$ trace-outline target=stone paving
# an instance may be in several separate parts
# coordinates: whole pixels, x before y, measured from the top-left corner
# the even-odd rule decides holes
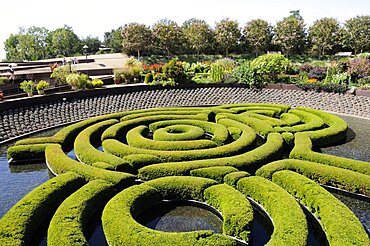
[[[14,109],[4,111],[0,113],[0,142],[31,132],[92,117],[98,115],[127,110],[158,107],[212,105],[236,103],[280,103],[290,105],[293,107],[300,106],[310,107],[337,113],[363,117],[368,118],[370,123],[370,97],[337,94],[309,92],[290,90],[262,89],[262,90],[234,87],[228,87],[195,88],[191,89],[177,89],[175,88],[134,92],[121,94],[108,95],[79,99],[51,102]]]

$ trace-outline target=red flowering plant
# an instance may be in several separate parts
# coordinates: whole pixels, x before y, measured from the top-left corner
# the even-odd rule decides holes
[[[147,65],[149,64],[144,64],[143,67],[143,73],[146,74],[150,72],[155,74],[160,73],[162,73],[162,70],[163,64],[153,64]]]

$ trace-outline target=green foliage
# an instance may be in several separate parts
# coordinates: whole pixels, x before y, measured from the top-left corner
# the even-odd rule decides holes
[[[243,194],[238,191],[230,186],[225,184],[221,184],[217,185],[214,185],[204,190],[204,199],[207,203],[221,211],[223,218],[223,232],[228,235],[244,240],[248,242],[251,238],[251,233],[253,218],[253,209],[250,203]]]
[[[306,111],[303,111],[299,109],[293,109],[289,111],[289,113],[294,114],[301,118],[301,121],[305,124],[300,124],[292,126],[288,126],[280,127],[279,126],[275,127],[274,128],[275,131],[280,133],[283,132],[290,132],[292,133],[306,131],[313,131],[321,128],[325,125],[323,119],[316,115]]]
[[[145,77],[144,82],[147,84],[151,83],[154,79],[153,73],[150,72],[146,74]]]
[[[255,87],[259,87],[262,83],[262,82],[257,73],[256,69],[252,66],[250,62],[244,62],[237,66],[233,69],[233,70],[232,74],[238,83],[245,84],[246,84],[251,88]]]
[[[40,80],[36,85],[36,88],[39,92],[39,90],[43,90],[49,87],[49,83],[44,80]]]
[[[63,202],[59,207],[51,220],[48,229],[48,245],[52,246],[65,245],[88,245],[88,242],[84,234],[84,230],[88,224],[89,220],[94,214],[96,210],[104,206],[113,195],[113,185],[103,180],[93,180],[78,190],[66,199]]]
[[[187,79],[187,78],[184,67],[183,67],[181,62],[173,59],[171,60],[163,66],[163,73],[166,78],[171,79],[176,83],[182,83],[186,81]]]
[[[150,28],[143,24],[135,23],[128,23],[130,24],[125,24],[122,28],[121,35],[122,33],[122,43],[124,51],[129,54],[135,54],[135,52],[139,58],[140,54],[144,51],[148,51],[148,47],[150,47],[152,42],[152,31]]]
[[[95,79],[92,80],[91,83],[94,88],[101,88],[104,84],[104,82],[100,79],[95,78]]]
[[[235,168],[230,166],[218,166],[216,167],[210,167],[195,169],[190,171],[190,175],[193,176],[202,177],[212,179],[218,182],[218,183],[222,183],[225,176],[230,173],[239,171]]]
[[[370,15],[364,15],[362,16],[357,16],[345,21],[343,29],[343,46],[353,50],[356,54],[359,53],[370,50],[369,34],[370,24]]]
[[[237,172],[233,172],[228,174],[224,176],[224,182],[229,185],[233,187],[236,187],[238,180],[245,177],[249,177],[251,175],[247,172],[243,171],[239,171]]]
[[[6,213],[0,221],[0,241],[2,245],[28,245],[31,243],[31,239],[34,235],[38,226],[46,222],[49,217],[65,199],[82,186],[83,186],[85,182],[82,177],[74,173],[68,172],[47,181],[33,190],[25,196]]]
[[[289,193],[279,186],[268,180],[258,176],[249,177],[240,179],[237,184],[237,189],[246,196],[250,197],[263,207],[271,217],[274,225],[274,231],[267,245],[299,245],[303,246],[307,244],[308,231],[306,217],[298,203],[296,201]]]
[[[256,73],[263,78],[264,82],[268,82],[272,83],[277,81],[277,77],[278,75],[286,72],[289,66],[290,62],[287,58],[280,54],[267,54],[258,57],[251,62],[251,66],[255,69]]]
[[[118,27],[118,28],[112,30],[104,33],[104,39],[103,43],[106,48],[110,48],[112,53],[121,53],[123,48],[122,44],[123,42],[123,38],[121,34],[122,27]]]
[[[241,36],[241,31],[238,22],[227,18],[225,18],[220,21],[216,23],[216,26],[214,31],[215,33],[215,38],[219,49],[225,52],[225,56],[228,57],[229,53],[229,51],[232,51],[236,49]]]
[[[296,198],[320,219],[320,223],[324,230],[330,245],[370,245],[370,240],[364,228],[354,213],[345,205],[336,198],[329,192],[313,181],[303,176],[290,171],[280,171],[273,174],[272,181],[281,186]]]
[[[62,85],[67,84],[67,80],[66,79],[69,74],[71,74],[72,70],[70,65],[66,65],[64,66],[55,68],[50,76],[52,78],[55,80],[56,85]]]
[[[55,29],[54,31],[51,31],[49,35],[51,55],[54,57],[67,57],[74,56],[81,53],[83,44],[76,34],[73,32],[72,28],[66,25],[64,27]]]
[[[215,62],[211,64],[210,73],[210,77],[212,81],[216,83],[225,82],[227,77],[227,76],[231,74],[235,66],[235,62],[232,59],[226,58],[222,59],[220,59]]]
[[[20,90],[21,88],[24,92],[31,93],[33,92],[36,86],[36,85],[32,80],[26,81],[27,80],[23,81],[24,82],[20,83]]]
[[[186,39],[191,53],[195,53],[199,55],[201,53],[210,53],[214,47],[214,35],[213,31],[209,25],[205,21],[197,19],[192,19],[185,21],[182,27],[185,38]]]
[[[181,29],[177,24],[177,23],[171,20],[166,19],[162,19],[154,24],[152,30],[155,42],[158,47],[154,47],[161,50],[165,52],[164,54],[168,56],[172,55],[173,54],[178,54],[181,50],[181,45],[184,39],[184,37],[183,33]]]
[[[275,161],[264,166],[257,170],[256,175],[264,177],[270,179],[275,172],[283,170],[290,170],[296,172],[305,176],[321,184],[325,184],[329,185],[349,191],[362,194],[369,195],[370,193],[370,176],[356,172],[332,166],[330,166],[313,162],[299,160],[293,159],[283,159],[285,160]]]
[[[8,84],[10,80],[6,77],[0,77],[0,86]]]
[[[22,160],[27,160],[27,159],[31,160],[40,159],[44,159],[45,148],[47,147],[47,144],[39,143],[40,144],[35,144],[17,145],[9,147],[7,151],[7,158],[10,159],[17,161]]]
[[[252,20],[247,23],[243,30],[243,37],[247,47],[249,51],[257,55],[262,53],[266,53],[269,49],[270,48],[273,35],[272,32],[272,26],[268,24],[268,22],[264,20],[260,19],[254,19],[256,20]]]

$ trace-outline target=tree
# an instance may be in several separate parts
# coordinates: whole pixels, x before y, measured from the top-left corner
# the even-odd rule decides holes
[[[171,20],[165,19],[163,19],[154,24],[153,29],[153,34],[155,41],[155,42],[158,46],[159,49],[169,56],[173,54],[178,54],[182,52],[181,45],[184,41],[184,37],[183,33],[181,29],[177,24],[177,23]]]
[[[333,53],[335,51],[335,47],[338,45],[340,36],[340,25],[338,21],[334,18],[321,18],[323,19],[316,20],[313,25],[309,29],[309,35],[308,37],[312,46],[311,51],[318,54],[319,56]]]
[[[361,53],[365,51],[370,51],[370,16],[357,16],[348,20],[344,23],[343,34],[343,46],[344,46],[352,50],[356,53]]]
[[[130,23],[123,26],[121,34],[122,34],[122,43],[124,51],[130,54],[131,53],[136,52],[138,57],[139,58],[142,51],[147,50],[149,49],[147,47],[151,46],[152,36],[152,32],[150,28],[143,24],[134,23]]]
[[[289,12],[292,14],[288,17],[284,17],[282,21],[277,22],[275,30],[275,36],[273,42],[280,47],[285,54],[290,55],[301,54],[304,52],[306,44],[306,40],[305,25],[303,19],[299,14],[298,10]]]
[[[47,29],[33,26],[29,28],[20,28],[19,33],[15,35],[11,34],[9,38],[5,42],[5,48],[6,52],[7,60],[37,60],[41,59],[50,58],[50,56],[48,53],[48,47],[49,43],[48,38],[49,31]]]
[[[234,49],[238,48],[239,43],[241,36],[241,31],[239,27],[239,25],[237,21],[230,20],[226,18],[216,23],[215,32],[215,38],[218,46],[224,51],[225,51],[226,56],[228,56],[230,50],[234,50]]]
[[[65,25],[63,28],[59,28],[55,30],[50,33],[50,39],[51,43],[50,47],[51,49],[51,53],[54,57],[69,56],[74,56],[78,54],[81,54],[83,45],[81,41],[78,37],[73,31],[71,27]]]
[[[243,30],[243,32],[244,40],[249,50],[255,54],[257,57],[260,53],[264,53],[268,51],[271,44],[272,38],[272,28],[267,22],[267,21],[261,19],[257,19],[251,21],[247,23]]]
[[[182,27],[185,38],[186,39],[189,46],[190,51],[199,55],[201,53],[209,53],[209,51],[213,48],[214,40],[214,34],[212,30],[208,24],[203,20],[193,18],[184,22]]]
[[[123,42],[123,38],[121,33],[122,31],[122,27],[118,27],[117,29],[113,29],[109,32],[105,32],[104,35],[104,39],[103,43],[106,48],[110,48],[112,53],[118,53],[122,52],[123,48],[122,44]]]
[[[93,37],[89,36],[82,40],[82,42],[83,44],[88,46],[89,53],[94,54],[96,54],[99,50],[100,46],[101,48],[102,43],[99,39],[98,37]]]

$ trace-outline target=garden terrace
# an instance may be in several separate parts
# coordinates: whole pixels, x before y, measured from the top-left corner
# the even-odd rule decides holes
[[[41,186],[25,197],[38,209],[43,210],[45,201],[53,203],[56,210],[49,226],[48,236],[54,244],[58,243],[57,236],[59,229],[65,242],[87,242],[83,232],[87,221],[95,216],[98,208],[103,208],[102,224],[108,245],[123,245],[132,244],[147,245],[155,240],[157,244],[236,245],[235,239],[245,242],[250,241],[252,233],[253,210],[249,200],[256,202],[271,220],[274,228],[268,244],[307,245],[310,224],[304,212],[308,209],[315,213],[317,206],[325,208],[323,200],[327,199],[334,206],[345,210],[338,221],[327,220],[336,212],[327,209],[320,210],[318,221],[323,229],[329,242],[338,242],[342,245],[351,244],[353,238],[360,245],[369,245],[369,238],[355,215],[340,202],[323,191],[319,184],[324,184],[369,196],[370,178],[367,171],[370,166],[370,162],[351,160],[315,152],[315,146],[332,145],[345,138],[348,126],[340,117],[318,110],[281,104],[245,103],[213,106],[153,108],[118,112],[94,117],[69,125],[48,137],[21,140],[8,149],[8,155],[12,160],[11,165],[17,165],[31,158],[44,158],[50,171],[57,176],[43,185],[46,185],[67,175],[75,175],[82,182],[55,204],[49,196],[42,200],[32,194],[37,193]],[[223,234],[217,234],[212,231],[201,231],[170,233],[149,229],[135,220],[139,213],[158,202],[172,200],[196,200],[205,203],[221,212],[223,217]],[[23,230],[21,239],[15,234],[8,233],[12,219],[19,214],[16,209],[26,201],[22,200],[0,220],[0,240],[19,240],[20,244],[27,242],[41,222],[32,224],[32,229]],[[323,201],[312,205],[306,203],[305,187],[296,192],[302,183],[322,194]],[[347,223],[356,225],[352,236],[346,227]],[[350,234],[340,240],[333,239],[342,233]],[[72,148],[77,159],[66,155]],[[25,221],[33,218],[26,218],[16,223],[20,228]],[[71,213],[76,217],[73,221],[66,219]],[[290,158],[281,160],[284,154]],[[112,186],[117,194],[111,193]],[[219,87],[232,90],[236,88]],[[340,225],[331,225],[340,221]],[[67,237],[70,232],[74,237]]]

